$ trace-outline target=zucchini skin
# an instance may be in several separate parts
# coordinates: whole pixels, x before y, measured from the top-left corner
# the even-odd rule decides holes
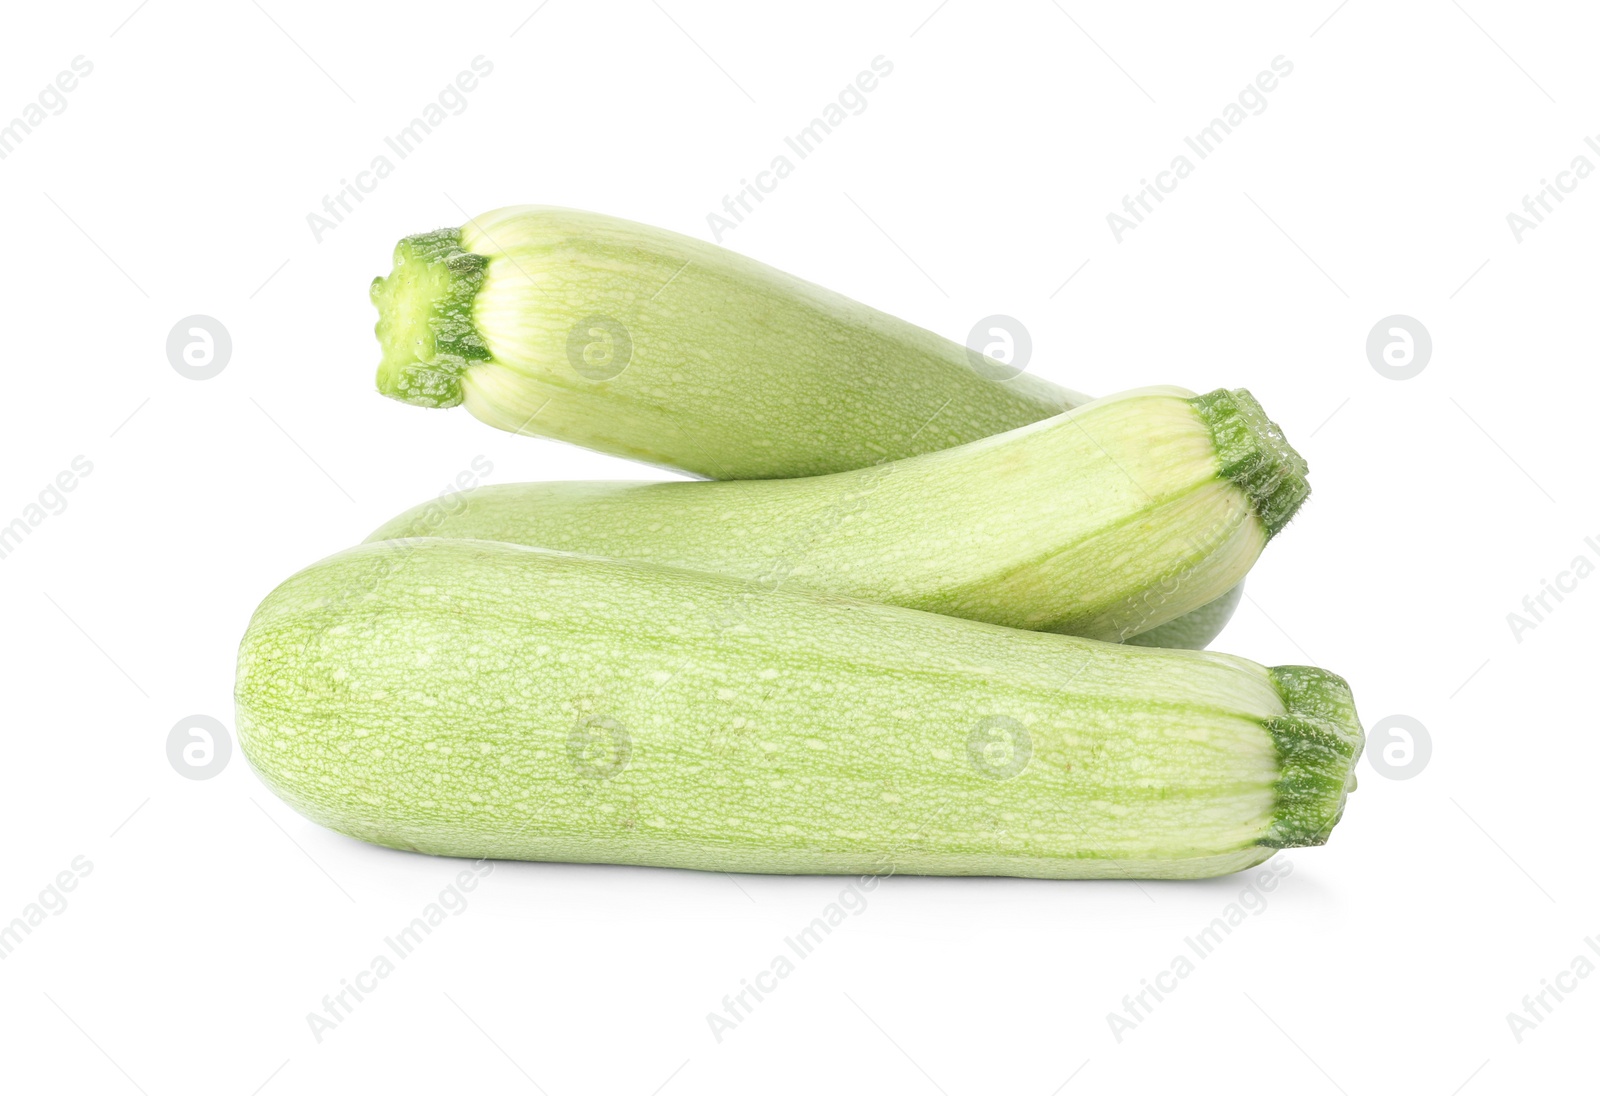
[[[1168,622],[1126,637],[1122,642],[1148,647],[1199,650],[1205,649],[1227,624],[1243,598],[1243,581],[1217,598]]]
[[[680,234],[596,213],[538,205],[493,210],[462,227],[408,236],[396,246],[392,271],[371,285],[383,352],[376,383],[383,394],[423,407],[465,405],[474,416],[500,429],[569,441],[596,450],[719,479],[780,478],[826,474],[941,449],[1032,423],[1089,400],[1027,373],[1002,383],[979,372],[984,360],[958,343],[727,249]]]
[[[1232,872],[1262,862],[1276,847],[1322,843],[1341,813],[1362,735],[1342,679],[1316,669],[1263,667],[1226,655],[1141,649],[1010,629],[794,589],[771,590],[722,576],[479,541],[425,539],[364,544],[316,564],[283,583],[259,607],[240,646],[236,692],[240,746],[269,787],[309,819],[367,841],[436,855],[650,865],[745,872],[1007,875],[1059,878],[1192,878]]]
[[[462,226],[405,237],[395,247],[391,272],[370,287],[383,354],[376,385],[387,396],[426,408],[465,405],[474,416],[500,429],[560,440],[717,480],[805,477],[859,469],[967,443],[1060,414],[1092,399],[1026,373],[1003,380],[969,347],[706,241],[608,215],[530,204],[491,211]],[[1204,611],[1147,642],[1202,649],[1222,631],[1239,599],[1217,598]],[[598,369],[584,356],[598,346],[609,365]]]
[[[1061,416],[955,448],[871,468],[797,480],[678,483],[544,482],[493,486],[418,507],[382,526],[369,540],[430,536],[489,540],[706,570],[776,585],[790,581],[852,597],[1033,630],[1056,631],[1116,642],[1150,631],[1224,596],[1247,574],[1271,534],[1305,496],[1303,461],[1268,434],[1272,426],[1246,393],[1196,397],[1182,389],[1144,389],[1092,402]],[[1173,647],[1214,635],[1185,631]]]

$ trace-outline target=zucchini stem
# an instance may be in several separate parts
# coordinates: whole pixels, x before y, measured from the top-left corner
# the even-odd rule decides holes
[[[1364,736],[1348,685],[1342,677],[1315,667],[1293,665],[1268,668],[1268,676],[1283,700],[1287,713],[1266,723],[1281,762],[1273,824],[1258,844],[1271,848],[1287,848],[1322,845],[1342,815],[1348,793],[1355,788],[1354,767],[1363,750]]]
[[[1246,389],[1219,389],[1190,401],[1211,431],[1222,466],[1220,475],[1234,482],[1249,498],[1270,539],[1285,527],[1310,493],[1307,462],[1288,442],[1279,426],[1268,418],[1259,403]]]
[[[485,279],[489,258],[462,249],[460,229],[447,228],[406,237],[397,244],[390,276],[374,278],[369,295],[380,312],[376,330],[383,352],[376,382],[383,395],[420,406],[445,409],[463,402],[460,379],[469,362],[490,359],[488,347],[472,321],[473,303]]]

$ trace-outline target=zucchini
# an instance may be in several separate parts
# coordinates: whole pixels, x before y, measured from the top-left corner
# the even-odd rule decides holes
[[[1127,637],[1122,641],[1141,646],[1198,650],[1206,648],[1228,622],[1242,598],[1244,585],[1242,581],[1226,593],[1198,608],[1165,623]]]
[[[376,386],[387,396],[426,408],[465,406],[482,421],[507,431],[545,436],[715,479],[803,477],[856,469],[967,443],[1054,416],[1091,399],[1028,374],[1013,376],[965,346],[733,252],[684,235],[600,214],[551,207],[515,206],[490,212],[462,226],[406,237],[395,248],[391,273],[371,283],[382,355]],[[1222,630],[1239,598],[1237,592],[1162,635],[1164,645],[1203,647]]]
[[[1089,403],[1054,418],[950,449],[867,468],[802,479],[678,483],[546,482],[485,487],[411,510],[381,527],[369,540],[430,536],[498,541],[706,570],[775,585],[793,582],[847,596],[1010,626],[1122,641],[1220,599],[1225,620],[1226,597],[1306,497],[1305,464],[1247,392],[1221,390],[1199,398],[1181,388],[1144,389]],[[1168,639],[1191,642],[1217,610]]]
[[[479,541],[428,538],[361,545],[309,567],[280,586],[258,607],[240,646],[236,692],[240,745],[265,783],[307,818],[371,843],[445,856],[634,864],[749,872],[1184,878],[1221,874],[1258,864],[1280,848],[1323,843],[1342,811],[1363,736],[1344,681],[1316,668],[1262,666],[1218,653],[1144,649],[1000,627],[791,588],[772,590],[726,576]]]
[[[721,479],[800,477],[835,472],[951,447],[1058,414],[1089,399],[1024,373],[1004,383],[990,378],[993,363],[940,336],[705,241],[599,214],[521,205],[491,212],[462,227],[407,237],[396,246],[392,272],[371,284],[383,354],[376,381],[382,394],[423,407],[465,406],[475,417],[500,429],[561,439],[597,450]]]

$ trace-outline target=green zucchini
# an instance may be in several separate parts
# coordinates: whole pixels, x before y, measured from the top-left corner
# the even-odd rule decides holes
[[[672,232],[599,214],[551,207],[517,206],[493,211],[462,226],[406,237],[395,247],[392,273],[371,283],[382,355],[376,386],[387,396],[426,408],[464,405],[480,420],[508,431],[545,436],[715,479],[804,477],[855,469],[956,446],[1054,416],[1091,399],[1027,373],[1015,375],[970,348],[718,246]],[[1222,630],[1239,598],[1236,593],[1162,634],[1169,645],[1203,647]]]
[[[649,226],[575,210],[522,206],[493,211],[462,226],[405,238],[395,247],[393,272],[371,284],[383,354],[376,381],[381,393],[425,408],[464,405],[476,417],[503,430],[550,437],[719,480],[819,475],[951,447],[1060,413],[1089,399],[1024,373],[1006,382],[992,379],[994,363],[945,338],[715,245]]]
[[[1127,636],[1123,642],[1141,646],[1198,650],[1206,648],[1231,618],[1243,596],[1243,581],[1227,592],[1198,608],[1150,629]]]
[[[1121,642],[1226,596],[1307,495],[1305,465],[1247,392],[1219,390],[1201,398],[1178,388],[1146,389],[1098,400],[1053,418],[961,446],[868,468],[803,479],[676,483],[544,482],[485,487],[415,509],[382,526],[369,540],[427,536],[490,540],[707,570],[776,585],[791,581],[838,594],[999,624]]]
[[[1316,668],[1262,666],[1219,653],[1153,650],[1000,627],[792,588],[770,589],[730,577],[489,542],[428,538],[365,544],[318,563],[279,586],[256,611],[240,647],[236,691],[240,745],[276,794],[312,820],[372,843],[446,856],[635,864],[747,872],[1008,875],[1065,878],[1198,878],[1252,867],[1280,848],[1323,843],[1341,814],[1363,736],[1344,681]]]

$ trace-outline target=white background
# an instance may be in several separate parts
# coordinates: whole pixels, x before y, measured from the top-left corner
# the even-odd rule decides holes
[[[400,1091],[1078,1093],[1282,1088],[1303,1092],[1519,1093],[1587,1077],[1600,977],[1587,979],[1518,1043],[1506,1019],[1600,934],[1600,889],[1593,870],[1597,579],[1586,580],[1519,642],[1505,618],[1600,535],[1593,493],[1597,179],[1587,179],[1519,243],[1505,218],[1600,133],[1592,12],[1498,2],[1122,5],[1075,2],[742,5],[695,0],[489,5],[125,2],[14,7],[0,49],[0,122],[20,111],[78,54],[94,71],[0,163],[6,330],[0,525],[18,516],[80,454],[94,469],[0,566],[6,748],[0,774],[0,922],[17,915],[78,855],[94,868],[0,966],[0,1076],[17,1091],[201,1093]],[[1117,1042],[1105,1019],[1240,893],[1244,880],[1155,884],[893,878],[720,1044],[704,1018],[832,899],[845,881],[503,863],[455,915],[320,1044],[305,1021],[448,883],[460,864],[371,848],[306,822],[266,791],[238,753],[214,780],[185,780],[166,759],[168,730],[194,712],[231,722],[234,649],[255,604],[277,582],[442,488],[481,453],[499,482],[558,477],[639,478],[666,474],[378,397],[368,287],[398,237],[520,201],[587,207],[711,239],[706,217],[880,54],[894,72],[724,243],[960,340],[978,317],[1006,312],[1030,328],[1036,373],[1092,394],[1155,383],[1250,387],[1311,462],[1314,497],[1258,564],[1237,618],[1215,646],[1269,664],[1312,661],[1348,676],[1367,724],[1406,713],[1431,731],[1433,760],[1410,781],[1360,769],[1361,786],[1328,847],[1290,852],[1290,878],[1140,1026]],[[1140,227],[1117,243],[1105,217],[1281,54],[1294,72]],[[318,243],[305,219],[479,54],[495,66],[467,103]],[[172,325],[197,312],[226,324],[234,353],[215,380],[182,379],[164,352]],[[1364,352],[1369,329],[1396,312],[1426,324],[1435,352],[1415,380],[1382,378]]]

